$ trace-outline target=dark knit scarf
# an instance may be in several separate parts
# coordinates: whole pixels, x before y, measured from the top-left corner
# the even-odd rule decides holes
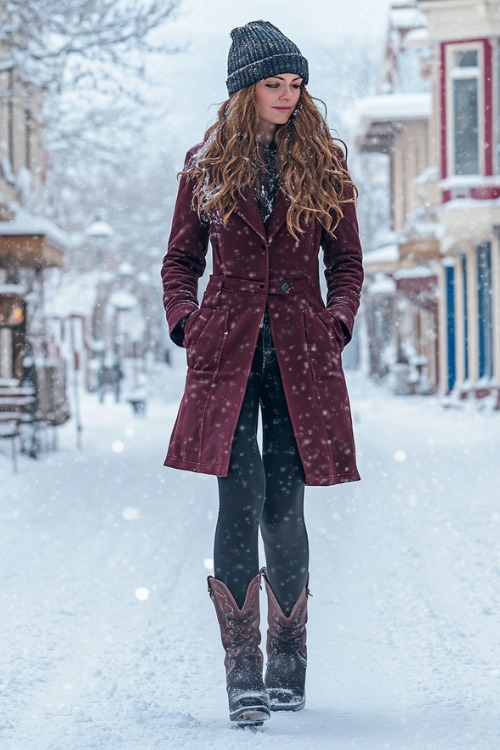
[[[277,153],[275,141],[271,141],[271,143],[263,146],[263,151],[262,155],[266,170],[258,169],[256,179],[256,196],[263,223],[267,229],[267,224],[272,213],[275,197],[279,186],[279,178],[277,164]]]

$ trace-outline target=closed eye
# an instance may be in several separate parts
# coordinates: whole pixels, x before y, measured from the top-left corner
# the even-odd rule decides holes
[[[266,87],[274,89],[279,87],[281,85],[278,83],[266,83],[265,85]],[[292,84],[292,88],[296,89],[300,89],[301,88],[301,84]]]

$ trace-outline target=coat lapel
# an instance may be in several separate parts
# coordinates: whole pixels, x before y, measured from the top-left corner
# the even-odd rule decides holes
[[[235,209],[235,212],[265,241],[272,239],[278,231],[286,219],[288,208],[290,204],[290,199],[280,190],[277,192],[272,213],[268,223],[267,235],[260,213],[258,203],[253,191],[247,190]]]
[[[242,200],[236,205],[235,212],[265,241],[267,241],[266,232],[260,213],[257,200],[252,190],[249,189],[244,192]]]

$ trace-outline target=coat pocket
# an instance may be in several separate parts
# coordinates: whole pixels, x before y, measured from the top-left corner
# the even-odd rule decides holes
[[[326,309],[317,313],[316,313],[326,329],[330,337],[336,339],[339,344],[341,350],[343,350],[345,343],[345,334],[341,322],[335,315],[335,314]]]
[[[307,309],[304,313],[307,344],[311,368],[315,380],[322,380],[333,377],[343,377],[341,355],[343,344],[339,338],[341,327],[333,316],[326,310],[318,312]]]
[[[188,319],[185,331],[185,342],[188,367],[194,370],[212,372],[217,369],[220,355],[227,332],[227,318],[228,314],[226,310],[217,310],[203,307],[192,314],[193,320]]]

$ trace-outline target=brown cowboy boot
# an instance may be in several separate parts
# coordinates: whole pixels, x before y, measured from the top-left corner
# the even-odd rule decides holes
[[[225,653],[226,681],[229,705],[229,718],[240,726],[250,725],[259,726],[270,717],[269,701],[262,677],[263,655],[259,647],[261,638],[259,626],[260,616],[259,602],[260,582],[260,573],[249,584],[244,604],[241,611],[225,584],[211,576],[208,577],[208,589],[214,604],[220,627],[221,638]]]
[[[271,711],[298,711],[305,707],[305,683],[307,660],[306,637],[308,579],[288,618],[283,612],[268,579],[266,570],[262,568],[261,572],[264,578],[268,601],[267,664],[265,678],[265,684],[269,697]]]

